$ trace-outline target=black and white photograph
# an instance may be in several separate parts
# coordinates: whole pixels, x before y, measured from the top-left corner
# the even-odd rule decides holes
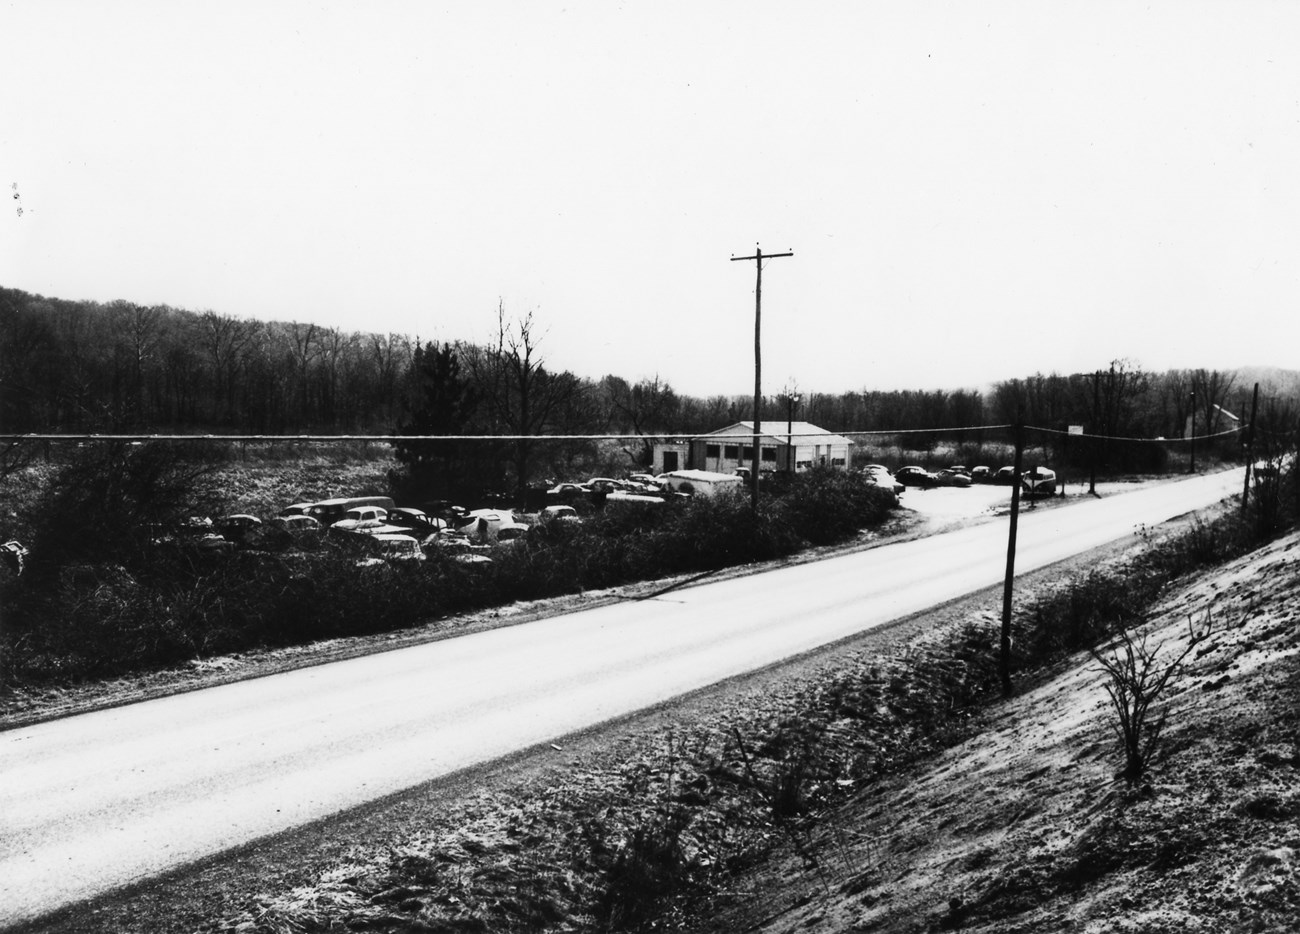
[[[1296,934],[1300,922],[1300,5],[1282,0],[737,2],[313,0],[0,0],[0,932],[7,934],[633,934],[933,934]]]

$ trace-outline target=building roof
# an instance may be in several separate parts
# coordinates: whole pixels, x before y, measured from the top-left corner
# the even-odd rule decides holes
[[[852,440],[804,421],[795,421],[788,423],[782,419],[762,422],[761,443],[784,444],[789,440],[795,444],[836,444],[849,445],[853,444]],[[701,439],[723,438],[752,439],[754,431],[754,421],[741,421],[701,436]]]

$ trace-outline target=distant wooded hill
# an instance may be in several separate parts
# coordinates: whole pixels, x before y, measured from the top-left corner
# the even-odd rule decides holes
[[[609,433],[614,434],[698,433],[752,417],[752,398],[745,394],[700,398],[682,395],[658,378],[630,380],[610,374],[598,380],[548,370],[531,318],[511,319],[499,310],[501,339],[495,347],[464,343],[421,346],[409,335],[348,332],[309,323],[247,320],[211,311],[195,312],[168,306],[71,301],[0,288],[0,414],[5,432],[220,432],[266,434],[330,433],[389,434],[419,426],[421,412],[439,399],[435,356],[454,357],[466,398],[457,425],[440,418],[441,430],[475,434]],[[865,371],[862,391],[833,394],[803,391],[793,409],[781,394],[764,399],[762,419],[776,423],[792,416],[838,432],[955,428],[1016,421],[1047,427],[1081,424],[1114,433],[1179,436],[1194,398],[1203,426],[1218,406],[1238,413],[1257,379],[1270,400],[1294,400],[1300,391],[1300,372],[1273,368],[1244,368],[1234,372],[1180,370],[1153,375],[1122,359],[1089,374],[1034,376],[1003,381],[986,394],[973,390],[875,391]]]

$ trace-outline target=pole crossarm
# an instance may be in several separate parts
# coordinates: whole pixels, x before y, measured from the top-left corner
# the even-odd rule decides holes
[[[731,261],[744,261],[757,260],[784,257],[790,257],[795,254],[792,252],[776,253],[762,254],[760,250],[755,255],[744,257],[731,257]]]

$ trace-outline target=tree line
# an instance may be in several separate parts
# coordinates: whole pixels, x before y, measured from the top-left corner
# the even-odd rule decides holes
[[[249,320],[211,311],[194,312],[165,305],[63,300],[0,288],[0,410],[5,432],[494,435],[603,434],[632,436],[621,443],[631,463],[647,464],[655,435],[703,433],[754,416],[749,395],[697,397],[680,393],[656,375],[632,380],[613,374],[596,379],[549,368],[533,314],[512,315],[500,304],[487,341],[423,342],[409,335],[348,332],[311,323]],[[762,401],[761,419],[769,425],[797,418],[840,433],[954,429],[1019,422],[1059,430],[1081,424],[1089,434],[1183,438],[1194,410],[1197,435],[1227,430],[1242,416],[1251,386],[1237,373],[1200,369],[1152,373],[1120,358],[1092,372],[1007,379],[982,390],[862,390],[839,393],[799,392],[791,385]],[[521,440],[493,447],[484,442],[407,443],[398,453],[448,477],[494,462],[522,486],[530,477],[535,456],[546,453],[552,464],[579,456],[583,447]],[[1270,374],[1269,391],[1295,393],[1298,374],[1284,370]]]

